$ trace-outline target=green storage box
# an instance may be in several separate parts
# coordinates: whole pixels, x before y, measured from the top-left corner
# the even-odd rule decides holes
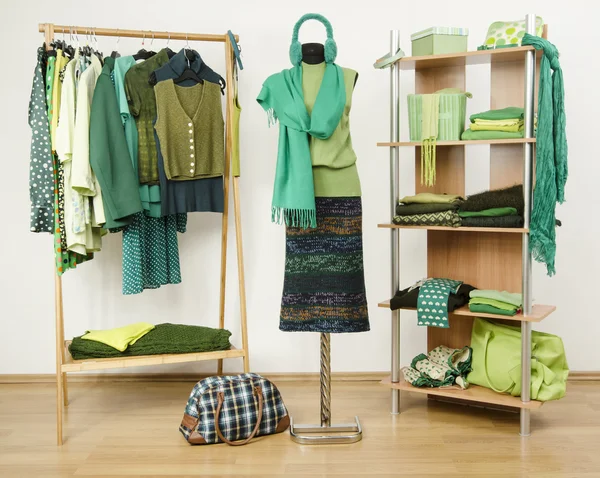
[[[471,93],[443,93],[444,89],[437,93],[440,97],[439,106],[438,135],[437,140],[442,141],[447,141],[460,140],[465,128],[466,114],[466,99],[471,97]],[[410,141],[414,142],[418,142],[422,140],[421,134],[422,102],[423,95],[417,94],[408,95],[409,130]]]
[[[412,56],[421,56],[450,53],[467,52],[468,29],[464,28],[444,27],[430,27],[432,28],[415,33],[411,35],[412,45]]]

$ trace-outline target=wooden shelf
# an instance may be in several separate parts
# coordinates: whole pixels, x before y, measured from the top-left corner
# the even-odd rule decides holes
[[[524,60],[526,52],[534,50],[533,46],[520,46],[522,47],[504,48],[493,50],[482,50],[445,54],[407,57],[401,58],[397,62],[402,70],[422,69],[461,66],[473,64],[512,62]],[[536,55],[541,56],[539,52]]]
[[[512,139],[501,139],[479,140],[470,140],[440,141],[435,144],[439,147],[448,146],[465,146],[472,145],[495,144],[500,144],[504,145],[511,144],[536,143],[536,138],[516,138]],[[421,146],[421,142],[407,141],[409,142],[378,142],[377,147],[410,147]]]
[[[499,233],[528,233],[530,229],[522,228],[496,228],[474,227],[459,227],[437,226],[422,226],[400,225],[384,223],[376,225],[378,228],[399,229],[418,229],[438,231],[467,232],[476,232]]]
[[[144,366],[181,363],[244,357],[244,350],[240,350],[233,347],[229,350],[199,353],[171,354],[152,355],[93,359],[74,360],[68,351],[68,347],[71,341],[65,341],[65,359],[61,367],[62,372],[75,372]]]
[[[422,388],[414,387],[402,379],[397,383],[392,383],[389,377],[380,382],[383,385],[390,388],[410,392],[430,395],[466,401],[491,404],[514,408],[537,409],[543,405],[543,402],[533,400],[524,404],[519,397],[514,397],[510,395],[497,393],[490,389],[481,386],[471,385],[467,390],[462,390],[451,388]]]
[[[496,314],[491,314],[471,312],[467,305],[455,310],[452,314],[458,316],[476,317],[494,319],[510,320],[513,321],[540,322],[556,310],[556,306],[548,305],[536,305],[538,304],[532,306],[532,313],[525,317],[521,313],[513,316],[508,316]],[[390,308],[390,300],[379,302],[378,307],[383,308]],[[400,310],[417,310],[414,308],[404,308]]]

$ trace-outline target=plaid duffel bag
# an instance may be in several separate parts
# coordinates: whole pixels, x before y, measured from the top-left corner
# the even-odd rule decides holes
[[[225,442],[231,445],[242,445],[248,443],[252,438],[282,432],[288,428],[290,421],[285,405],[276,386],[258,374],[248,373],[234,376],[216,376],[207,378],[197,383],[191,392],[179,430],[190,444],[212,444]]]

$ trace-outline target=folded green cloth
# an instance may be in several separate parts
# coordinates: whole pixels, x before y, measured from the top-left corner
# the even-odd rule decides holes
[[[508,207],[516,208],[518,214],[522,216],[524,208],[523,191],[522,185],[517,185],[506,188],[489,190],[469,195],[465,201],[460,204],[460,211],[483,211],[488,209]]]
[[[462,389],[468,388],[469,384],[466,378],[471,369],[472,357],[472,347],[466,346],[461,349],[452,349],[446,346],[442,345],[437,347],[427,354],[419,354],[412,361],[410,367],[406,367],[402,368],[405,381],[416,387],[428,387],[433,388],[457,385]]]
[[[517,209],[512,207],[499,207],[497,208],[492,208],[480,211],[459,211],[459,217],[485,217],[508,216],[517,216]]]
[[[469,305],[473,304],[477,304],[488,305],[500,309],[510,311],[518,309],[518,306],[505,302],[499,300],[486,298],[482,297],[476,297],[469,300]]]
[[[520,107],[509,107],[501,109],[491,110],[471,115],[469,120],[473,123],[476,119],[493,120],[520,119],[524,119],[524,108]]]
[[[482,298],[491,299],[499,301],[516,306],[517,307],[521,307],[522,303],[522,295],[519,293],[512,293],[505,291],[490,290],[480,289],[476,289],[471,291],[469,295],[471,299],[478,298]]]
[[[434,213],[409,215],[410,216],[394,216],[393,221],[394,224],[408,226],[437,226],[460,227],[461,223],[461,220],[456,211],[452,210],[443,211]]]
[[[204,352],[227,350],[231,348],[229,340],[231,333],[227,330],[196,326],[165,323],[157,325],[156,327],[127,348],[124,352],[120,352],[111,346],[98,342],[75,337],[68,348],[74,360],[97,358],[122,357],[163,354],[170,354]]]
[[[452,203],[460,199],[464,199],[459,195],[442,194],[426,193],[420,193],[413,196],[406,196],[402,198],[399,202],[403,204],[422,204],[439,203]]]
[[[509,310],[505,310],[494,307],[489,305],[481,304],[469,304],[469,310],[474,313],[491,314],[509,316],[513,316],[517,314],[517,309]]]
[[[464,227],[477,227],[500,228],[519,228],[523,227],[523,218],[520,216],[499,216],[497,217],[469,217],[461,218],[461,225]]]
[[[524,137],[524,131],[515,132],[495,131],[474,131],[470,129],[466,129],[461,135],[461,139],[465,141],[470,140],[484,140],[507,139],[518,139]]]
[[[403,205],[402,204],[398,204],[395,211],[397,216],[403,216],[419,214],[423,214],[441,212],[451,210],[457,210],[459,206],[459,202],[453,202],[451,203],[442,203],[420,204],[419,203]]]
[[[507,125],[484,123],[486,124],[472,123],[470,129],[475,132],[480,131],[488,131],[511,132],[519,132],[523,131],[524,127],[523,122],[511,125]]]

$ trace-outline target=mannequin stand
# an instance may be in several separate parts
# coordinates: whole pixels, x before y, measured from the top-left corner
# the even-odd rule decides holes
[[[358,417],[355,415],[355,423],[345,423],[334,425],[331,424],[331,378],[330,355],[330,333],[320,333],[320,406],[321,424],[295,424],[292,417],[290,427],[290,432],[291,438],[294,442],[302,444],[346,444],[358,442],[362,439],[362,429]]]

